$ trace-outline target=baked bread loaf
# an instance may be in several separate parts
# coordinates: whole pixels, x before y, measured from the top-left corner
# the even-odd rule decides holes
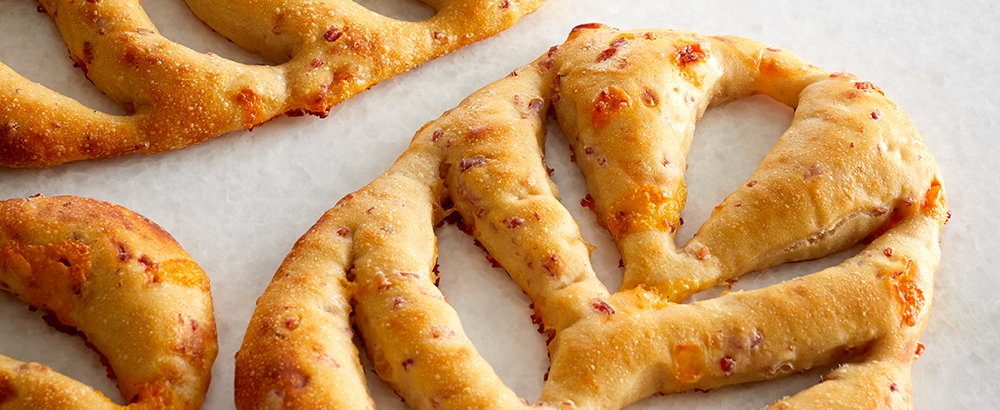
[[[551,367],[538,406],[615,410],[656,392],[665,394],[779,377],[825,364],[843,363],[821,383],[772,405],[773,409],[911,408],[910,366],[922,349],[918,342],[932,301],[932,277],[939,260],[938,235],[949,216],[940,172],[907,116],[875,86],[846,73],[827,73],[787,51],[743,38],[664,30],[619,31],[595,24],[576,27],[567,42],[474,94],[417,133],[408,149],[385,174],[332,207],[294,246],[258,303],[236,362],[236,402],[239,409],[303,408],[372,408],[352,336],[352,318],[377,373],[415,409],[525,408],[531,406],[503,384],[464,334],[458,316],[437,288],[435,224],[457,211],[489,253],[529,295],[545,330],[551,333]],[[792,125],[743,186],[728,196],[688,243],[678,248],[673,241],[687,194],[683,176],[695,124],[709,106],[761,93],[795,109]],[[625,265],[624,287],[612,294],[598,280],[589,261],[590,249],[568,211],[561,206],[544,162],[545,118],[553,108],[588,183],[599,219],[616,241]],[[818,258],[861,242],[869,242],[864,251],[834,267],[770,287],[683,305],[688,296],[749,272],[786,262]]]
[[[137,0],[41,0],[41,5],[62,33],[74,61],[102,92],[125,107],[126,117],[101,113],[24,78],[0,62],[0,165],[10,167],[44,167],[84,159],[113,157],[135,153],[155,153],[182,148],[231,131],[250,129],[280,115],[325,115],[334,105],[384,80],[406,71],[420,63],[498,33],[541,5],[545,0],[443,0],[425,1],[439,13],[423,22],[398,21],[370,11],[349,0],[308,1],[300,0],[228,1],[187,0],[194,13],[214,29],[242,47],[279,64],[271,66],[241,64],[210,53],[202,54],[162,37]]]
[[[86,198],[34,196],[26,199],[13,199],[0,202],[0,289],[10,292],[30,305],[48,312],[63,326],[76,329],[106,358],[129,408],[158,409],[199,409],[211,380],[211,368],[218,350],[216,330],[209,280],[201,269],[167,232],[145,218],[119,206]],[[22,362],[0,355],[0,409],[121,409],[98,391],[58,373],[43,364]]]

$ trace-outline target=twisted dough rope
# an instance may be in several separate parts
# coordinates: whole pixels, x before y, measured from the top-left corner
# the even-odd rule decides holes
[[[259,301],[236,362],[237,408],[371,408],[351,331],[351,312],[376,371],[415,409],[523,408],[529,406],[502,383],[464,334],[457,315],[436,287],[434,225],[454,209],[473,226],[475,236],[531,298],[546,330],[555,333],[550,345],[551,366],[539,406],[614,410],[654,393],[672,393],[779,377],[828,363],[846,362],[819,384],[771,406],[775,408],[907,408],[911,406],[910,366],[920,351],[917,339],[925,325],[932,296],[932,275],[939,261],[938,234],[949,215],[938,169],[907,116],[876,87],[847,74],[823,72],[789,52],[746,39],[670,31],[616,31],[596,24],[576,28],[566,43],[467,98],[456,108],[418,131],[410,147],[384,175],[334,206],[297,242]],[[694,126],[707,107],[762,93],[797,110],[792,125],[745,184],[728,196],[688,244],[676,249],[673,239],[686,192],[683,173]],[[543,160],[546,111],[551,103],[591,189],[599,218],[618,243],[625,265],[624,287],[611,295],[596,278],[589,261],[590,250],[570,214],[560,205]],[[690,304],[677,304],[688,296],[745,273],[789,261],[819,258],[867,238],[874,238],[862,253],[836,266],[777,285]]]
[[[306,113],[324,116],[334,105],[384,80],[406,71],[420,63],[498,33],[541,5],[545,0],[422,0],[439,12],[424,22],[397,21],[370,11],[349,0],[306,1],[300,0],[227,1],[186,0],[193,12],[215,30],[242,47],[280,64],[276,66],[244,65],[211,54],[201,54],[160,36],[137,0],[39,0],[43,8],[62,32],[71,56],[100,90],[123,106],[130,115],[118,116],[97,112],[21,76],[0,62],[0,165],[11,167],[45,167],[78,160],[167,151],[198,143],[228,132],[252,128],[281,114],[298,115]]]
[[[95,349],[104,354],[115,374],[121,394],[130,403],[124,408],[161,409],[199,409],[211,379],[211,368],[218,350],[215,323],[208,277],[169,234],[147,219],[120,206],[79,197],[35,197],[0,201],[0,287],[34,306],[50,312],[61,324],[81,331]],[[24,363],[0,354],[0,409],[122,409],[99,392],[37,363]]]

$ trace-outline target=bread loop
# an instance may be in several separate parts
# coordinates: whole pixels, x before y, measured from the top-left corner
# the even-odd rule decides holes
[[[73,59],[101,91],[125,107],[127,117],[100,113],[27,79],[0,63],[0,165],[11,167],[43,167],[84,159],[113,157],[135,153],[153,153],[182,148],[228,132],[252,128],[280,115],[316,114],[323,117],[336,104],[382,81],[408,70],[418,64],[498,33],[541,5],[544,0],[445,0],[425,1],[439,12],[424,22],[406,22],[384,17],[348,0],[330,0],[318,3],[301,0],[229,1],[189,0],[188,4],[198,17],[239,45],[279,64],[275,66],[245,65],[211,54],[202,54],[160,36],[137,0],[42,0],[41,5],[61,31]]]
[[[198,409],[204,400],[218,348],[209,281],[201,269],[163,229],[143,217],[117,205],[78,197],[39,197],[0,201],[0,288],[13,294],[32,306],[48,311],[61,325],[82,332],[89,343],[106,358],[128,408],[171,409]],[[0,409],[121,409],[99,392],[38,363],[25,363],[0,355]]]
[[[932,294],[932,275],[939,261],[938,234],[949,216],[939,171],[907,116],[875,86],[844,73],[830,74],[808,64],[790,52],[747,39],[665,30],[617,31],[598,24],[576,27],[567,42],[467,98],[457,107],[418,131],[407,151],[377,180],[340,201],[300,238],[261,297],[237,357],[236,386],[237,408],[370,408],[349,319],[351,311],[377,373],[416,409],[521,408],[529,406],[503,384],[464,334],[457,315],[436,287],[434,223],[457,210],[489,253],[530,296],[546,330],[555,334],[549,346],[552,363],[539,406],[614,410],[656,392],[672,393],[775,378],[829,363],[844,363],[821,383],[776,404],[772,408],[910,408],[910,365],[919,353],[917,339],[926,322]],[[728,196],[687,244],[677,248],[673,240],[687,193],[683,175],[695,122],[709,106],[760,93],[796,109],[792,125],[745,184]],[[613,295],[598,281],[589,261],[590,251],[570,213],[560,204],[544,163],[545,117],[552,106],[588,183],[599,219],[616,241],[625,263],[625,285]],[[860,254],[834,267],[773,286],[680,305],[689,295],[749,272],[784,262],[818,258],[866,240],[872,241]]]

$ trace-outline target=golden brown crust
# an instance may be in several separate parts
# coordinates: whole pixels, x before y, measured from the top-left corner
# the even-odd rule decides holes
[[[875,87],[848,74],[823,72],[789,52],[746,39],[664,30],[618,31],[597,24],[575,28],[568,41],[507,77],[472,94],[457,107],[418,131],[409,148],[385,174],[336,205],[296,244],[259,303],[236,363],[238,408],[305,408],[293,402],[267,402],[259,397],[288,397],[287,370],[264,374],[259,369],[316,367],[311,348],[355,354],[348,336],[305,334],[307,329],[345,329],[352,305],[357,325],[376,370],[415,409],[520,408],[529,406],[504,386],[466,338],[456,315],[433,285],[436,253],[433,225],[451,212],[459,212],[480,242],[532,299],[536,312],[554,338],[548,347],[553,361],[539,405],[571,408],[616,409],[656,392],[671,393],[779,377],[827,363],[846,363],[820,384],[775,404],[775,408],[908,408],[911,404],[909,373],[932,300],[932,276],[939,260],[938,235],[949,215],[939,172],[907,116]],[[708,107],[753,94],[765,94],[797,110],[792,125],[748,181],[722,203],[689,243],[678,249],[673,239],[686,194],[683,174],[694,125]],[[624,287],[612,295],[598,280],[589,263],[589,249],[570,214],[560,205],[543,160],[545,116],[552,105],[588,182],[599,220],[612,232],[625,261]],[[840,265],[781,284],[691,304],[677,304],[690,295],[746,273],[784,262],[821,257],[872,237],[865,250]],[[300,385],[299,397],[345,386],[324,377]],[[296,329],[272,330],[290,308],[298,312]],[[366,401],[328,395],[329,407],[369,406]],[[342,359],[340,373],[358,376],[357,358]],[[362,379],[352,379],[358,395],[364,393]],[[320,302],[338,309],[315,309]]]
[[[544,0],[520,0],[430,1],[439,13],[424,22],[402,22],[376,14],[349,0],[310,2],[301,0],[231,1],[188,0],[190,8],[213,28],[245,48],[281,64],[275,66],[243,65],[212,54],[202,54],[161,37],[136,0],[75,1],[71,0],[45,0],[40,3],[62,33],[72,57],[96,86],[127,109],[127,117],[99,113],[22,77],[0,62],[0,165],[11,167],[44,167],[83,159],[112,157],[135,153],[154,153],[177,149],[232,131],[250,129],[279,115],[308,113],[324,116],[335,104],[423,62],[498,33],[541,5]]]
[[[128,403],[151,408],[196,409],[201,406],[211,377],[211,368],[217,353],[217,336],[208,279],[198,266],[167,232],[147,219],[120,206],[79,197],[44,197],[39,195],[24,199],[13,199],[0,202],[0,288],[13,294],[32,306],[51,312],[61,324],[82,332],[90,344],[105,355],[118,380],[119,389]],[[24,363],[0,356],[0,383],[8,392],[3,408],[55,408],[59,409],[117,407],[98,392],[39,364]]]

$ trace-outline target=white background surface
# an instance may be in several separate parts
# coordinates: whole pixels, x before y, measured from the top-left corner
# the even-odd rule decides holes
[[[953,215],[942,236],[943,259],[936,275],[932,317],[921,341],[928,348],[913,368],[916,409],[995,407],[1000,385],[998,275],[1000,231],[994,209],[1000,196],[996,137],[1000,107],[995,96],[1000,68],[1000,11],[994,2],[842,1],[810,5],[801,1],[694,1],[553,0],[504,33],[384,82],[335,108],[328,118],[280,118],[249,132],[234,133],[172,153],[77,163],[39,170],[0,169],[0,199],[33,195],[81,195],[121,204],[153,220],[171,232],[211,277],[219,332],[220,352],[205,409],[232,409],[234,357],[257,299],[295,240],[341,197],[363,186],[384,171],[405,148],[414,132],[468,95],[562,42],[573,26],[598,21],[619,28],[670,28],[743,36],[786,48],[827,71],[848,71],[876,84],[910,115],[942,169]],[[504,381],[521,396],[533,401],[538,398],[547,364],[543,338],[529,321],[529,301],[501,270],[491,268],[469,238],[452,227],[440,229],[442,288],[462,317],[467,332]],[[719,201],[744,181],[790,121],[792,111],[763,98],[754,98],[710,110],[698,128],[688,174],[689,196],[679,240],[688,239]],[[0,59],[20,73],[99,110],[118,114],[123,111],[99,93],[72,64],[57,31],[30,0],[0,0]],[[122,401],[95,355],[79,339],[56,332],[6,292],[0,296],[0,352],[20,360],[41,362],[99,389],[118,402]],[[783,380],[647,399],[630,409],[761,408],[820,380],[821,371]],[[551,128],[548,157],[565,204],[581,222],[586,239],[597,246],[595,265],[610,288],[616,288],[620,278],[615,247],[578,203],[585,193],[577,171],[569,165],[567,144],[557,129]],[[244,62],[260,62],[217,35],[192,16],[181,0],[144,0],[144,6],[164,36],[190,47]],[[831,259],[748,274],[738,286],[752,288],[823,268],[847,257],[847,253]],[[430,16],[429,9],[408,0],[367,0],[365,6],[411,19]],[[391,390],[369,372],[369,383],[380,409],[406,408]]]

